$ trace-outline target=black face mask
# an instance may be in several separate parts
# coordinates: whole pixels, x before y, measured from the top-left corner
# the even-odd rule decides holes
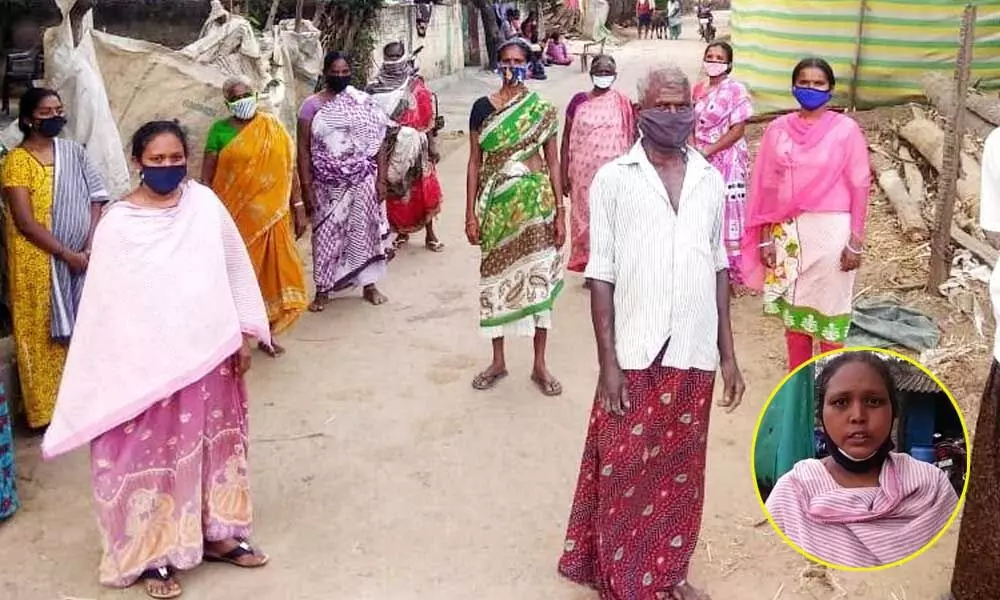
[[[336,93],[339,93],[345,90],[350,84],[351,76],[347,75],[348,76],[327,75],[325,78],[325,82],[328,89]]]
[[[880,468],[890,452],[894,449],[894,445],[891,439],[887,439],[879,449],[871,456],[863,460],[856,460],[850,457],[837,447],[829,436],[825,435],[827,444],[830,451],[830,455],[836,463],[849,472],[857,474],[868,473],[876,469]]]
[[[55,138],[60,134],[67,123],[67,119],[62,116],[57,116],[39,120],[35,128],[36,131],[43,136],[50,138]]]

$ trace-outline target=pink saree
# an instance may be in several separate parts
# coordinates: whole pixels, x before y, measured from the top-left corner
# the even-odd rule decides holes
[[[744,85],[727,76],[716,87],[710,87],[707,82],[700,82],[694,87],[693,95],[696,117],[694,136],[696,146],[700,151],[717,142],[733,128],[748,121],[753,115],[751,96]],[[746,199],[746,186],[750,163],[749,147],[744,137],[731,146],[712,155],[708,160],[722,175],[726,186],[725,225],[724,239],[729,260],[729,275],[732,283],[742,285],[743,279],[741,272],[741,239],[743,234]]]
[[[766,501],[766,508],[777,527],[805,552],[836,565],[851,567],[873,567],[885,565],[907,558],[928,544],[943,530],[957,507],[958,497],[945,475],[934,465],[921,462],[905,454],[891,453],[883,465],[878,488],[841,488],[820,460],[808,459],[797,463],[790,472],[780,478]]]
[[[245,245],[227,210],[208,187],[188,181],[177,207],[151,210],[121,200],[110,208],[96,230],[87,280],[52,423],[43,442],[43,456],[52,458],[91,442],[92,479],[103,549],[99,573],[101,583],[117,588],[132,585],[145,570],[167,566],[186,570],[201,562],[204,542],[249,537],[252,512],[248,486],[246,402],[242,379],[234,372],[231,356],[240,349],[244,333],[270,344],[267,313]]]
[[[589,259],[589,189],[597,170],[612,160],[626,153],[634,142],[635,118],[630,99],[613,89],[599,96],[581,93],[574,97],[567,109],[567,118],[572,119],[569,143],[568,170],[570,181],[571,212],[570,217],[571,251],[567,266],[570,271],[583,272]]]

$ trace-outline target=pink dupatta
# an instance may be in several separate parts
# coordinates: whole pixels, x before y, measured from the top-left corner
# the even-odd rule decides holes
[[[765,132],[751,173],[742,246],[743,273],[748,285],[759,290],[763,288],[764,268],[759,255],[761,226],[781,223],[807,212],[830,212],[831,192],[843,186],[850,193],[852,205],[861,203],[861,212],[852,215],[852,229],[857,229],[856,222],[859,218],[863,229],[870,175],[866,141],[860,127],[850,117],[828,110],[815,122],[806,121],[797,113],[786,114],[774,121]],[[802,160],[805,155],[811,156],[816,160]]]
[[[153,404],[198,381],[241,347],[243,332],[270,344],[268,318],[253,268],[238,229],[219,199],[209,188],[189,180],[178,205],[169,209],[147,209],[122,201],[110,207],[97,228],[76,328],[69,350],[54,417],[42,443],[43,455],[48,459],[73,450],[147,410]]]
[[[779,529],[806,552],[834,564],[853,567],[870,567],[884,565],[906,558],[926,545],[946,526],[957,506],[958,497],[945,475],[936,466],[921,462],[905,454],[891,453],[885,462],[876,488],[842,488],[834,481],[821,460],[810,459],[798,462],[790,472],[780,478],[767,500],[766,507]]]

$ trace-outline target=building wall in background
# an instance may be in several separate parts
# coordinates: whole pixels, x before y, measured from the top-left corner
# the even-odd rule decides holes
[[[419,58],[420,73],[429,80],[449,75],[463,69],[465,65],[465,41],[463,33],[462,5],[457,1],[449,5],[435,5],[427,29],[426,37],[421,38],[417,34],[414,18],[415,7],[407,5],[389,5],[381,9],[375,45],[373,72],[381,61],[381,50],[384,45],[393,41],[404,41],[409,52],[423,45]]]

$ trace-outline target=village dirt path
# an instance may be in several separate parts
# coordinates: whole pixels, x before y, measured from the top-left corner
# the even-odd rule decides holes
[[[424,251],[419,235],[392,265],[383,288],[392,302],[374,309],[352,293],[319,315],[307,315],[284,340],[289,352],[281,361],[258,358],[250,378],[253,482],[257,542],[272,555],[272,564],[256,572],[207,564],[182,576],[186,599],[199,600],[246,598],[305,600],[597,600],[594,593],[561,580],[556,573],[597,374],[587,297],[573,276],[557,307],[550,345],[551,368],[566,387],[562,398],[544,399],[530,383],[530,340],[509,343],[510,377],[489,393],[473,392],[468,381],[489,359],[489,345],[476,332],[478,256],[462,236],[466,150],[462,145],[439,165],[447,203],[439,225],[448,249],[440,255]],[[736,414],[713,413],[710,437],[704,526],[689,578],[719,600],[800,600],[843,598],[933,600],[946,590],[954,548],[954,531],[935,548],[903,567],[879,574],[836,574],[844,593],[799,579],[805,562],[766,527],[753,527],[762,518],[749,473],[749,448],[754,425],[769,392],[784,374],[781,329],[760,316],[759,300],[749,298],[734,302],[736,344],[749,391]],[[139,589],[123,592],[99,589],[95,577],[100,545],[91,508],[86,450],[47,464],[39,461],[37,440],[21,441],[17,458],[24,509],[0,528],[0,599],[21,600],[143,598]],[[694,77],[702,53],[689,24],[682,42],[644,41],[613,49],[622,73],[619,87],[634,94],[636,80],[649,65],[675,59]],[[474,75],[442,89],[442,107],[455,127],[463,128],[469,106],[496,80]],[[574,92],[587,88],[587,78],[574,66],[537,85],[549,99],[563,107]]]

